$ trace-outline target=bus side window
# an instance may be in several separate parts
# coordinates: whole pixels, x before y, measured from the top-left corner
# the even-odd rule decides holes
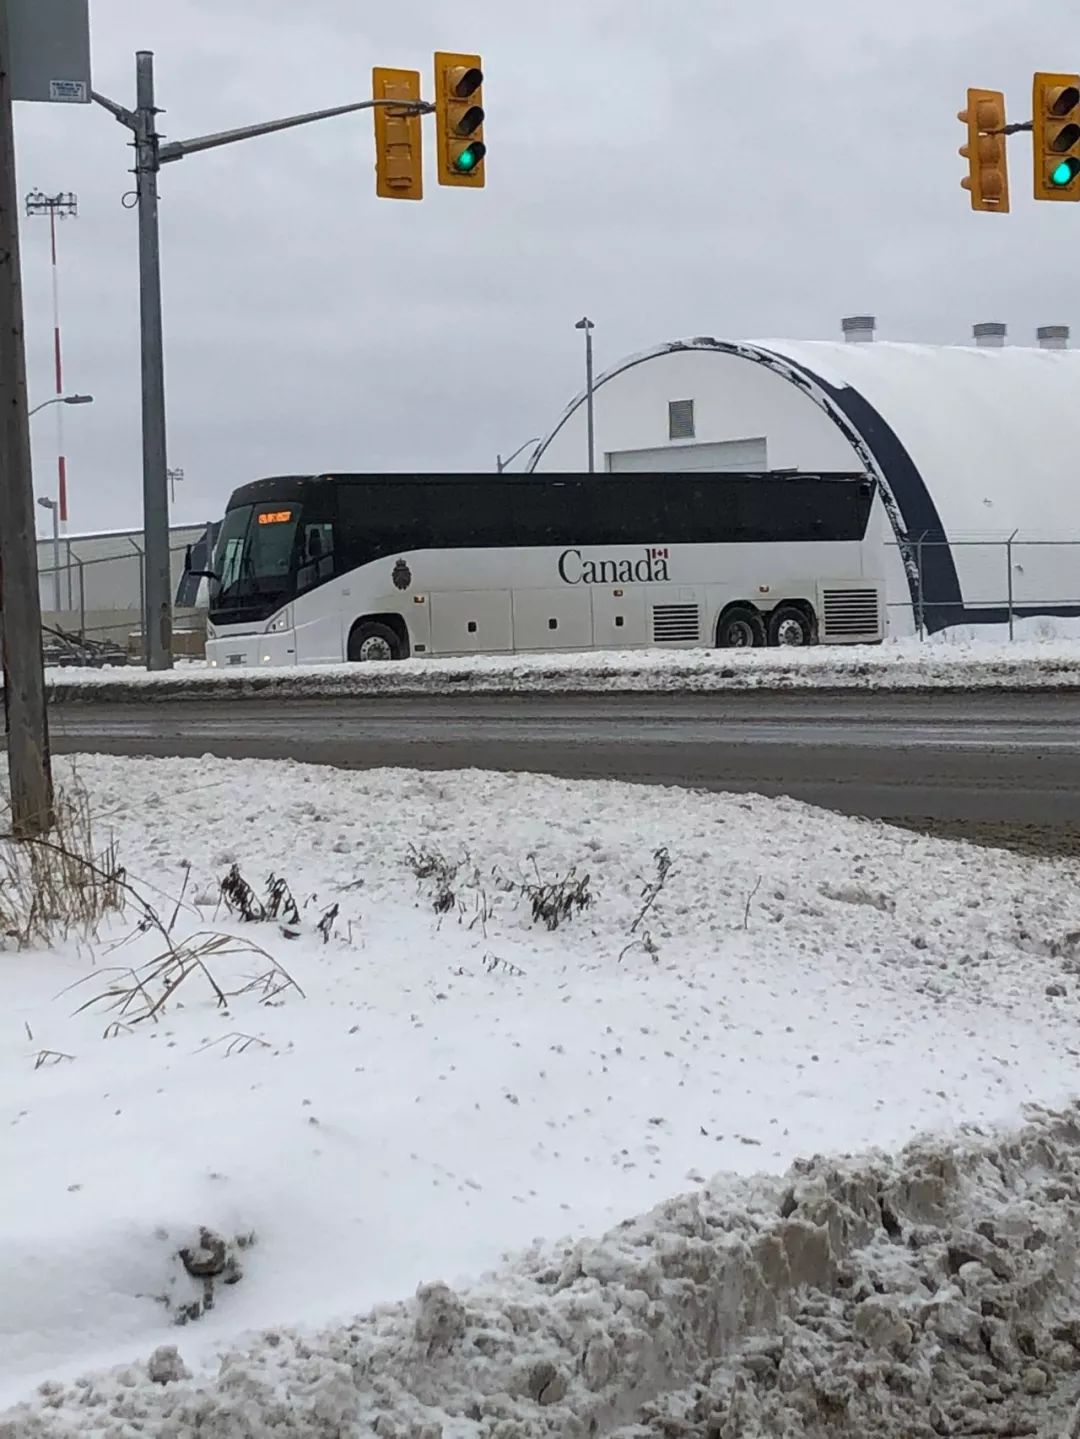
[[[303,591],[332,577],[334,569],[334,539],[333,524],[317,522],[306,524],[303,528],[303,546],[297,578],[297,591]]]

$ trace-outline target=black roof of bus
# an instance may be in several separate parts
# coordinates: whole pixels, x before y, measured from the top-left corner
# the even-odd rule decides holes
[[[641,472],[604,472],[592,475],[584,472],[505,473],[484,472],[421,473],[376,472],[364,473],[329,472],[318,474],[267,477],[242,486],[233,493],[227,505],[228,510],[251,504],[292,498],[299,501],[308,487],[330,483],[341,484],[390,481],[403,485],[448,485],[483,482],[520,486],[524,484],[553,484],[581,481],[600,483],[644,477]],[[706,479],[711,476],[733,479],[771,478],[794,480],[872,483],[871,477],[859,471],[716,471],[695,470],[691,471],[649,472],[647,477],[654,480],[669,478],[684,480]]]

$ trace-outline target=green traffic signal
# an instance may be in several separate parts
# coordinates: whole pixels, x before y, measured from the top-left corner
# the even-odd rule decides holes
[[[484,142],[483,69],[481,57],[471,54],[438,51],[435,56],[435,111],[438,152],[438,179],[440,184],[475,189],[485,188],[486,148]]]
[[[466,147],[457,157],[454,163],[456,170],[462,174],[470,174],[474,172],[486,154],[486,148],[482,142],[476,142]]]
[[[1080,74],[1064,74],[1039,71],[1035,74],[1033,88],[1032,124],[1034,155],[1034,195],[1036,200],[1080,202]]]

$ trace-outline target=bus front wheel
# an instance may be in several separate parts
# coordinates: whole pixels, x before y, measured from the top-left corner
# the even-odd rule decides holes
[[[357,624],[349,634],[348,649],[348,661],[353,662],[394,661],[403,658],[403,647],[400,637],[387,625],[373,621]]]
[[[716,642],[718,648],[734,648],[763,647],[766,642],[765,626],[759,611],[749,606],[733,606],[722,615],[718,623]]]

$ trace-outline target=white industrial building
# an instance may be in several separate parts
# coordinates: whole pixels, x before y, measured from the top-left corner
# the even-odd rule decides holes
[[[885,575],[891,634],[1006,621],[1008,615],[1080,615],[1080,352],[1069,350],[1067,327],[1045,326],[1032,348],[1007,345],[1004,324],[976,325],[973,345],[944,347],[874,341],[874,319],[859,316],[843,322],[845,341],[736,343],[706,337],[674,342],[626,359],[598,377],[594,386],[596,468],[610,472],[692,470],[866,470],[881,486]],[[532,456],[530,470],[581,471],[588,456],[586,395],[576,398]]]
[[[141,529],[61,535],[55,539],[38,536],[37,542],[40,600],[45,623],[75,633],[127,645],[138,639],[141,629],[144,577],[144,538]],[[205,524],[170,528],[170,555],[175,609],[174,618],[178,630],[201,629],[205,614],[196,608],[197,588],[184,580],[184,561],[188,544],[198,549],[196,568],[206,567],[205,542],[209,526]]]

